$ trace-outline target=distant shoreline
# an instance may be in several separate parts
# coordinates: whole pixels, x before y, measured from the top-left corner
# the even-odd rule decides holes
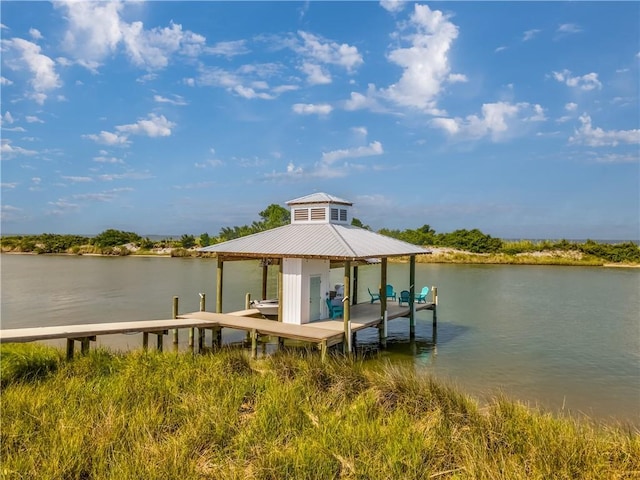
[[[440,264],[495,265],[561,266],[585,266],[615,268],[640,268],[640,264],[630,263],[616,263],[572,257],[571,252],[535,252],[531,254],[519,254],[515,255],[499,254],[479,254],[447,248],[427,247],[433,252],[429,255],[424,255],[417,258],[418,263]],[[125,255],[90,253],[47,253],[4,251],[0,253],[10,255],[26,255],[63,256],[76,257],[81,256],[102,257],[165,258],[214,258],[213,256],[203,255],[194,250],[175,249],[168,252],[164,248],[162,253],[132,253]],[[397,262],[397,259],[391,259],[390,262]],[[175,256],[176,251],[181,252]]]

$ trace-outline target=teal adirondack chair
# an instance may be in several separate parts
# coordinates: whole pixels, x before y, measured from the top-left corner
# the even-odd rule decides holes
[[[397,301],[397,296],[392,285],[387,284],[386,287],[386,297],[387,299],[391,299],[395,301]]]
[[[336,305],[332,304],[332,301],[328,298],[327,297],[326,302],[328,307],[330,318],[333,319],[339,317],[343,317],[344,313],[344,309],[342,305]]]
[[[371,297],[371,299],[370,303],[374,303],[374,301],[376,301],[380,300],[380,296],[379,293],[372,293],[370,289],[371,288],[368,288],[368,292]]]
[[[408,290],[404,290],[400,292],[400,293],[398,301],[398,305],[401,306],[405,303],[409,306],[410,300],[410,293]]]
[[[415,294],[415,300],[419,303],[426,303],[427,299],[427,296],[429,292],[429,287],[425,286],[424,286],[421,291],[420,293]]]

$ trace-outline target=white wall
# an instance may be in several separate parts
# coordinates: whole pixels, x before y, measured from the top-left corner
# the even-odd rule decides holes
[[[285,259],[283,261],[283,288],[282,297],[283,307],[282,311],[283,323],[298,324],[304,324],[310,321],[309,285],[311,276],[321,275],[320,300],[321,318],[326,318],[328,313],[325,300],[331,287],[329,275],[330,271],[330,262],[326,260],[304,259]]]

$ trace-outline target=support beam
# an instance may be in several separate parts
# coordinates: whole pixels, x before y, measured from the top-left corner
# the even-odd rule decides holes
[[[410,264],[409,281],[410,289],[409,306],[410,312],[409,316],[410,322],[410,339],[415,337],[415,310],[414,306],[415,298],[415,287],[416,265],[416,259],[415,255],[410,255]]]
[[[344,264],[344,279],[343,281],[344,285],[343,308],[344,332],[344,337],[343,350],[345,354],[351,354],[351,326],[350,322],[351,288],[351,262],[347,260]]]
[[[262,268],[262,288],[261,292],[262,296],[261,299],[266,299],[267,297],[267,293],[268,269],[268,265],[266,261]]]
[[[283,267],[284,259],[279,263],[278,278],[277,282],[278,314],[278,321],[281,322],[283,321]]]
[[[256,329],[252,329],[251,332],[251,358],[256,360],[257,356],[257,349],[258,337],[258,333]]]
[[[223,296],[223,261],[219,256],[217,262],[217,274],[216,297],[216,313],[222,313],[223,304],[222,300]]]
[[[387,313],[387,299],[386,295],[387,275],[387,264],[388,266],[387,257],[381,259],[381,265],[380,292],[380,296],[381,312],[380,314],[381,322],[378,327],[379,335],[379,341],[381,348],[386,348],[386,338],[384,324],[384,319]]]
[[[353,284],[352,293],[351,295],[352,299],[351,304],[353,305],[357,305],[358,301],[358,295],[357,297],[358,289],[358,265],[354,265],[353,270]]]

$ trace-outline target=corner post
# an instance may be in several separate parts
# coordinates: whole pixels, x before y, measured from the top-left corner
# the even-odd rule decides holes
[[[351,291],[351,262],[347,259],[344,264],[344,287],[343,306],[344,338],[343,349],[345,354],[350,354],[352,350],[351,321],[350,317]]]
[[[409,316],[410,322],[410,339],[415,337],[415,310],[414,306],[415,296],[415,285],[416,263],[416,256],[411,254],[410,259],[410,276],[409,281],[410,289],[409,306],[410,312]]]
[[[433,313],[433,325],[435,326],[437,323],[437,315],[438,295],[437,288],[436,286],[432,286],[432,293]]]
[[[74,343],[74,339],[70,338],[67,338],[66,343],[66,356],[67,360],[72,360],[74,356],[74,351],[75,347]]]
[[[379,291],[380,295],[381,310],[380,317],[381,322],[378,326],[379,336],[379,343],[382,348],[386,348],[386,343],[385,320],[387,313],[387,298],[386,294],[387,276],[387,269],[388,259],[385,257],[381,259],[381,274],[380,281],[381,283]]]

